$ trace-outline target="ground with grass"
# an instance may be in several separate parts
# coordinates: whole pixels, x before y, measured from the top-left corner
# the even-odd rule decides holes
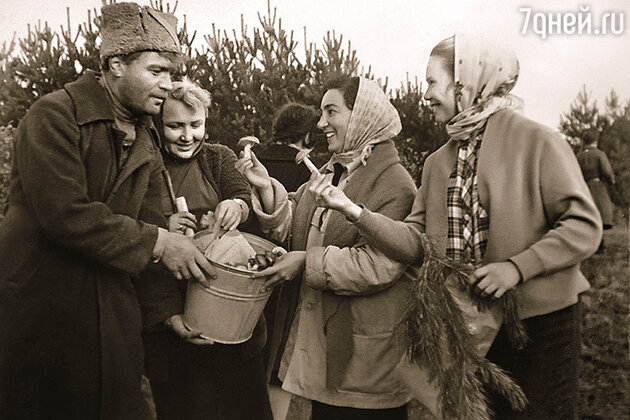
[[[582,363],[580,375],[580,418],[591,420],[617,420],[630,419],[630,381],[629,374],[630,360],[628,350],[628,298],[630,278],[629,265],[629,248],[630,231],[626,222],[622,222],[604,234],[605,247],[603,252],[596,254],[582,264],[582,270],[592,287],[583,294],[584,312],[582,355]],[[310,401],[294,396],[289,411],[288,420],[306,420],[310,418]],[[409,410],[409,420],[430,420],[435,418],[419,403],[411,402]]]
[[[591,285],[591,289],[584,293],[584,322],[580,390],[582,419],[630,419],[630,382],[629,374],[630,360],[628,350],[628,301],[630,279],[629,262],[629,245],[630,233],[627,224],[620,224],[604,234],[604,251],[595,255],[583,263],[582,270]]]

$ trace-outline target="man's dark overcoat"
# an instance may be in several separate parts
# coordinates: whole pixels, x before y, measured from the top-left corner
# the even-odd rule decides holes
[[[141,336],[141,315],[131,279],[150,263],[157,234],[156,224],[164,223],[160,210],[162,163],[155,141],[157,136],[150,123],[137,129],[137,136],[123,165],[121,158],[123,133],[113,128],[113,112],[106,92],[98,82],[96,73],[89,72],[77,80],[33,103],[16,131],[8,213],[0,227],[0,418],[62,418],[141,419],[147,416],[147,405],[140,390],[143,359]]]

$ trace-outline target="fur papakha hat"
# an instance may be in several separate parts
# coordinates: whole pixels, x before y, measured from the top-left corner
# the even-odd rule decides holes
[[[101,38],[100,55],[102,60],[117,55],[123,55],[140,51],[152,51],[180,53],[180,46],[177,36],[177,19],[173,14],[161,12],[147,6],[141,7],[137,3],[125,2],[106,5],[101,8],[101,19],[100,34]]]

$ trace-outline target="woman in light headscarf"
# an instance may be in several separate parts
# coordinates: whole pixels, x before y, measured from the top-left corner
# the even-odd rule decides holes
[[[517,110],[521,101],[509,94],[518,79],[519,65],[513,54],[480,39],[457,35],[442,41],[432,50],[426,73],[427,89],[425,96],[438,120],[445,123],[450,140],[426,160],[419,189],[412,212],[403,222],[396,222],[356,205],[340,191],[322,182],[311,186],[316,197],[352,220],[368,243],[399,262],[420,265],[424,256],[423,235],[429,238],[435,251],[455,263],[471,264],[476,268],[468,279],[473,292],[499,299],[506,291],[514,289],[520,316],[530,339],[522,350],[513,350],[503,324],[491,347],[477,348],[479,353],[506,370],[522,388],[529,402],[523,412],[514,412],[500,396],[490,393],[490,407],[500,419],[576,418],[578,365],[581,342],[581,315],[578,296],[590,286],[579,270],[579,262],[590,256],[597,248],[602,232],[601,222],[574,155],[566,142],[552,130],[522,116]]]
[[[269,269],[261,272],[260,276],[269,276],[268,287],[283,281],[279,302],[286,307],[277,310],[276,329],[271,336],[272,349],[282,354],[278,375],[284,390],[312,400],[313,419],[406,419],[409,394],[396,380],[393,370],[404,352],[393,331],[404,314],[404,300],[409,290],[409,280],[401,277],[405,268],[367,245],[355,227],[340,214],[320,207],[305,184],[290,198],[277,180],[269,177],[266,170],[252,153],[251,159],[241,158],[236,166],[252,183],[253,209],[259,219],[262,230],[274,239],[283,241],[290,235],[290,252]],[[337,79],[327,84],[321,104],[322,115],[317,125],[326,135],[332,158],[320,170],[321,175],[372,211],[399,221],[410,211],[416,189],[411,178],[401,165],[392,139],[402,129],[398,113],[375,81],[356,77]]]

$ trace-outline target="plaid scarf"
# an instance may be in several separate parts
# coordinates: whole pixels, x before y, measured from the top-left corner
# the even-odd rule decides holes
[[[522,107],[522,101],[510,93],[518,79],[519,64],[514,54],[497,43],[463,34],[456,34],[454,40],[455,66],[454,70],[455,96],[459,113],[448,122],[446,128],[450,138],[459,143],[457,163],[449,179],[447,197],[448,219],[448,233],[447,256],[459,262],[476,264],[481,263],[486,248],[489,224],[488,215],[480,204],[477,180],[477,163],[479,149],[488,118],[497,111],[506,108],[518,109]]]
[[[477,169],[478,155],[485,127],[468,141],[461,141],[458,150],[457,163],[449,178],[447,193],[448,225],[448,241],[446,253],[447,257],[459,262],[476,264],[481,262],[486,249],[489,223],[488,215],[480,203],[477,179]]]

